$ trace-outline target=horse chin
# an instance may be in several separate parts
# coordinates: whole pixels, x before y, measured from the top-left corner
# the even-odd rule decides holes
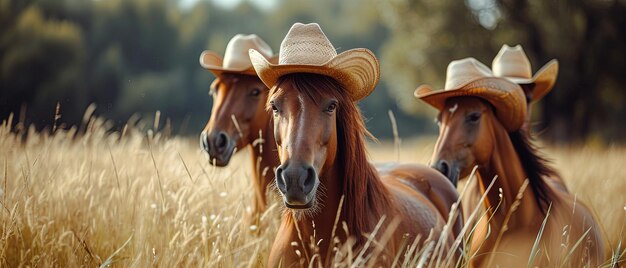
[[[223,167],[228,165],[234,153],[234,146],[229,146],[229,149],[225,150],[224,153],[220,154],[212,155],[207,153],[207,155],[209,159],[210,164],[219,167]]]
[[[314,203],[314,198],[312,198],[309,202],[303,205],[296,205],[290,204],[285,201],[284,203],[287,208],[295,210],[305,210],[310,209],[313,207]]]
[[[285,201],[286,211],[290,212],[296,221],[300,221],[305,219],[308,217],[313,217],[318,213],[319,213],[321,208],[319,202],[317,202],[315,198],[312,198],[307,204],[301,205],[291,205],[286,203]]]

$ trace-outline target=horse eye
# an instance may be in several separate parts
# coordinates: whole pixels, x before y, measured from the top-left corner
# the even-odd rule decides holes
[[[337,107],[337,103],[335,102],[333,102],[327,107],[326,111],[330,113],[335,111]]]
[[[260,94],[261,90],[259,88],[255,88],[250,92],[250,96],[258,96]]]
[[[474,123],[478,122],[481,117],[481,113],[477,112],[475,112],[470,114],[466,117],[466,121],[470,123]]]
[[[274,116],[278,116],[277,115],[279,111],[278,107],[272,102],[269,104],[271,104],[271,108],[273,112]]]

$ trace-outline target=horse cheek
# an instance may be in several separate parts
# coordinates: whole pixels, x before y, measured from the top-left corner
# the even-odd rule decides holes
[[[278,147],[281,147],[282,145],[282,141],[281,132],[280,127],[281,129],[280,123],[280,119],[275,117],[274,117],[273,121],[274,121],[273,133],[275,141]]]
[[[493,145],[490,140],[487,140],[486,136],[482,135],[477,137],[478,141],[474,144],[472,152],[468,158],[470,160],[475,164],[484,164],[488,162],[490,158],[493,151]]]
[[[333,115],[326,123],[320,138],[320,154],[315,161],[320,163],[316,163],[318,170],[323,170],[324,166],[333,166],[336,155],[337,147],[337,137],[335,115]]]

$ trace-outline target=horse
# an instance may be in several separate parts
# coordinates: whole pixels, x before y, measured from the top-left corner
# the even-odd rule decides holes
[[[396,256],[401,259],[405,246],[418,238],[420,242],[441,240],[441,251],[449,253],[456,234],[444,230],[448,215],[442,213],[428,196],[433,195],[451,204],[457,201],[458,195],[455,188],[442,174],[426,166],[403,164],[380,173],[368,162],[365,141],[366,136],[370,135],[366,129],[359,110],[339,83],[332,78],[318,74],[294,73],[280,77],[269,93],[267,105],[272,114],[275,138],[281,165],[276,170],[276,187],[280,193],[286,208],[269,256],[269,267],[313,265],[328,267],[337,260],[347,260],[357,265],[364,265],[365,260],[390,265]],[[360,252],[356,257],[350,252]]]
[[[253,173],[253,181],[254,195],[252,209],[250,215],[254,221],[258,220],[259,214],[267,208],[267,199],[266,195],[268,186],[272,184],[275,176],[274,169],[280,164],[276,152],[276,145],[272,131],[272,126],[270,120],[270,114],[264,109],[269,90],[256,75],[233,74],[223,74],[215,79],[211,86],[209,94],[213,97],[214,101],[210,118],[201,134],[200,141],[202,149],[209,155],[211,163],[217,166],[226,166],[236,149],[240,149],[251,146],[251,163],[255,169]]]
[[[438,116],[440,130],[431,161],[437,169],[453,181],[469,176],[473,167],[477,165],[477,184],[479,196],[471,196],[477,201],[484,193],[486,197],[483,207],[488,214],[477,225],[470,242],[470,251],[475,254],[470,263],[475,266],[488,267],[495,265],[515,266],[527,264],[540,267],[560,265],[571,266],[599,266],[603,258],[604,246],[598,225],[587,206],[568,192],[546,159],[539,155],[526,128],[509,133],[496,118],[492,106],[483,99],[471,96],[449,98]],[[467,191],[468,196],[475,195],[475,191]],[[492,188],[488,187],[496,177]]]
[[[472,180],[470,181],[466,181],[464,187],[467,194],[461,197],[462,199],[464,220],[466,224],[473,224],[467,221],[468,219],[477,207],[481,206],[480,201],[482,195],[478,180]],[[528,133],[530,133],[532,125],[531,125],[533,97],[534,82],[529,84],[519,84],[523,91],[525,96],[527,111],[524,122],[521,128]],[[560,187],[563,191],[568,192],[567,188],[561,177],[555,173],[549,178],[553,181],[554,185]],[[452,183],[456,185],[456,182]]]

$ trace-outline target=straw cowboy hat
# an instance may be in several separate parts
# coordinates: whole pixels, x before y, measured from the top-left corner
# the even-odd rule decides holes
[[[489,68],[474,58],[467,58],[459,60],[453,61],[448,65],[446,77],[445,89],[436,91],[427,85],[422,85],[415,90],[415,96],[439,110],[443,109],[447,99],[452,97],[467,96],[479,97],[489,102],[495,109],[495,115],[503,126],[510,132],[518,130],[524,122],[527,108],[524,92],[520,86],[504,78],[494,77]]]
[[[258,76],[269,88],[273,87],[281,76],[293,73],[311,73],[324,75],[333,78],[346,89],[352,100],[357,101],[369,95],[374,89],[379,80],[379,64],[373,53],[367,49],[361,48],[348,50],[338,55],[335,49],[317,23],[304,24],[300,23],[295,23],[288,32],[281,44],[278,63],[274,64],[267,60],[267,56],[255,49],[250,50],[250,58]]]
[[[230,73],[250,75],[256,75],[248,54],[248,49],[255,49],[261,54],[269,58],[273,58],[273,52],[270,46],[263,40],[255,34],[245,35],[241,34],[237,34],[228,43],[223,58],[218,54],[212,51],[206,50],[201,53],[199,60],[201,66],[210,71],[217,77],[224,73]]]
[[[558,73],[558,61],[554,59],[550,61],[537,71],[536,75],[532,75],[531,65],[525,53],[520,45],[513,47],[506,45],[504,45],[494,59],[492,65],[494,76],[506,78],[518,84],[529,84],[534,83],[531,97],[532,101],[537,101],[546,95],[553,87],[556,81]]]

